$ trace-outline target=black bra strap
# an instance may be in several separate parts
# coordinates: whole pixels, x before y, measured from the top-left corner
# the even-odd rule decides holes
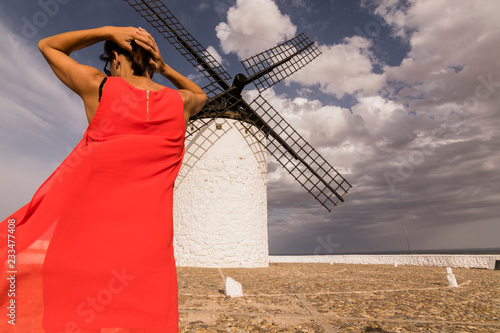
[[[102,81],[99,87],[99,102],[100,102],[102,94],[102,90],[105,83],[107,79],[107,77],[105,77]]]

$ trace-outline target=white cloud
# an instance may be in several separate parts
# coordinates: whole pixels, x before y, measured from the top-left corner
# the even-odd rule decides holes
[[[308,100],[304,98],[297,98],[291,99],[281,96],[276,95],[272,89],[268,89],[263,95],[268,102],[278,111],[290,125],[304,137],[304,139],[317,148],[337,146],[348,138],[351,114],[349,110],[344,108],[328,105],[324,105],[318,100]]]
[[[402,116],[408,116],[407,111],[404,110],[404,106],[396,102],[382,98],[381,96],[369,96],[358,98],[358,103],[351,108],[354,115],[359,115],[361,118],[366,129],[374,135],[380,132],[384,125],[393,120],[399,115]]]
[[[500,62],[497,49],[500,42],[500,24],[495,14],[500,11],[500,2],[493,0],[465,1],[441,0],[437,1],[420,0],[410,2],[410,6],[403,13],[394,9],[388,11],[385,3],[377,11],[382,14],[385,20],[397,31],[403,30],[412,31],[407,37],[411,50],[399,66],[384,68],[390,80],[398,82],[404,89],[394,94],[394,98],[409,104],[410,108],[423,111],[436,108],[444,110],[442,106],[447,105],[447,111],[461,109],[466,101],[494,102],[494,97],[500,89]],[[489,103],[481,103],[485,106]]]
[[[290,77],[289,80],[301,83],[304,85],[312,85],[319,84],[322,91],[334,95],[340,99],[347,94],[354,95],[358,94],[365,95],[372,95],[377,93],[385,84],[386,78],[385,74],[377,74],[373,73],[372,54],[370,50],[373,42],[361,37],[358,36],[354,37],[346,38],[344,43],[329,46],[323,45],[319,47],[322,54],[307,66]]]
[[[207,49],[207,51],[218,63],[222,65],[223,61],[223,60],[221,56],[218,52],[213,46],[209,46]]]
[[[390,24],[393,28],[393,35],[404,38],[406,38],[409,31],[407,30],[410,28],[408,25],[406,12],[407,6],[403,6],[400,0],[382,0],[376,9],[375,13],[385,18],[386,22]]]
[[[227,54],[233,52],[237,54],[240,59],[245,59],[272,47],[287,39],[292,38],[296,33],[297,29],[288,16],[281,13],[277,5],[271,0],[238,0],[235,6],[231,7],[227,14],[227,22],[222,22],[216,27],[217,37],[220,39],[223,52]]]

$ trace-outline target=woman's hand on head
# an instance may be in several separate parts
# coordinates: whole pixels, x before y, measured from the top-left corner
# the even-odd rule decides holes
[[[150,65],[153,70],[157,73],[163,73],[167,67],[161,56],[159,49],[153,37],[146,30],[142,28],[138,28],[138,33],[139,37],[135,39],[135,42],[141,47],[147,51],[151,54]]]
[[[135,40],[138,45],[150,53],[151,56],[150,63],[151,68],[157,73],[159,73],[170,81],[178,89],[183,101],[185,113],[186,121],[193,115],[197,113],[202,109],[206,102],[207,96],[199,86],[173,69],[163,61],[158,47],[153,37],[146,30],[139,28],[137,33],[141,36]]]
[[[140,38],[139,29],[141,28],[131,27],[118,27],[113,26],[109,27],[110,31],[111,39],[115,42],[122,48],[130,52],[132,49],[131,42]]]

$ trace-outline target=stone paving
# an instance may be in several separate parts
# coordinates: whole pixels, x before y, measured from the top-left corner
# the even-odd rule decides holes
[[[455,288],[448,287],[445,267],[390,266],[386,265],[306,264],[272,263],[268,268],[200,268],[178,267],[180,323],[180,332],[406,332],[500,332],[500,271],[477,269],[453,268],[459,287]],[[223,293],[225,277],[231,277],[242,284],[244,296],[235,298],[227,297]]]
[[[314,332],[454,332],[500,332],[500,270],[453,268],[459,287],[453,289],[447,286],[446,269],[442,267],[335,264],[309,264],[271,263],[268,268],[199,268],[177,267],[179,294],[180,332],[293,332],[297,333]],[[18,308],[18,324],[14,330],[7,323],[6,316],[0,323],[0,332],[44,333],[34,325],[41,320],[41,282],[31,277],[39,275],[40,265],[33,265],[18,273],[18,299],[28,306]],[[242,284],[244,296],[233,298],[224,296],[224,277],[231,277]],[[1,307],[5,310],[5,300],[0,296]],[[122,330],[102,330],[108,333],[118,333]],[[6,286],[7,279],[1,285]]]

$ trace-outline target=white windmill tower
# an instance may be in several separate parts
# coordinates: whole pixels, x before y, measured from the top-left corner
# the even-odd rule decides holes
[[[261,95],[249,104],[240,95],[246,85],[253,82],[260,92],[279,82],[306,65],[320,54],[316,46],[304,34],[241,62],[249,75],[237,74],[230,86],[231,77],[219,63],[185,29],[160,0],[125,0],[161,34],[194,66],[211,82],[202,89],[208,94],[208,100],[203,110],[190,120],[186,135],[186,153],[176,184],[174,195],[174,248],[177,265],[182,266],[213,267],[268,267],[267,203],[267,152],[289,172],[293,177],[327,209],[331,210],[352,187],[314,148],[301,137]]]

